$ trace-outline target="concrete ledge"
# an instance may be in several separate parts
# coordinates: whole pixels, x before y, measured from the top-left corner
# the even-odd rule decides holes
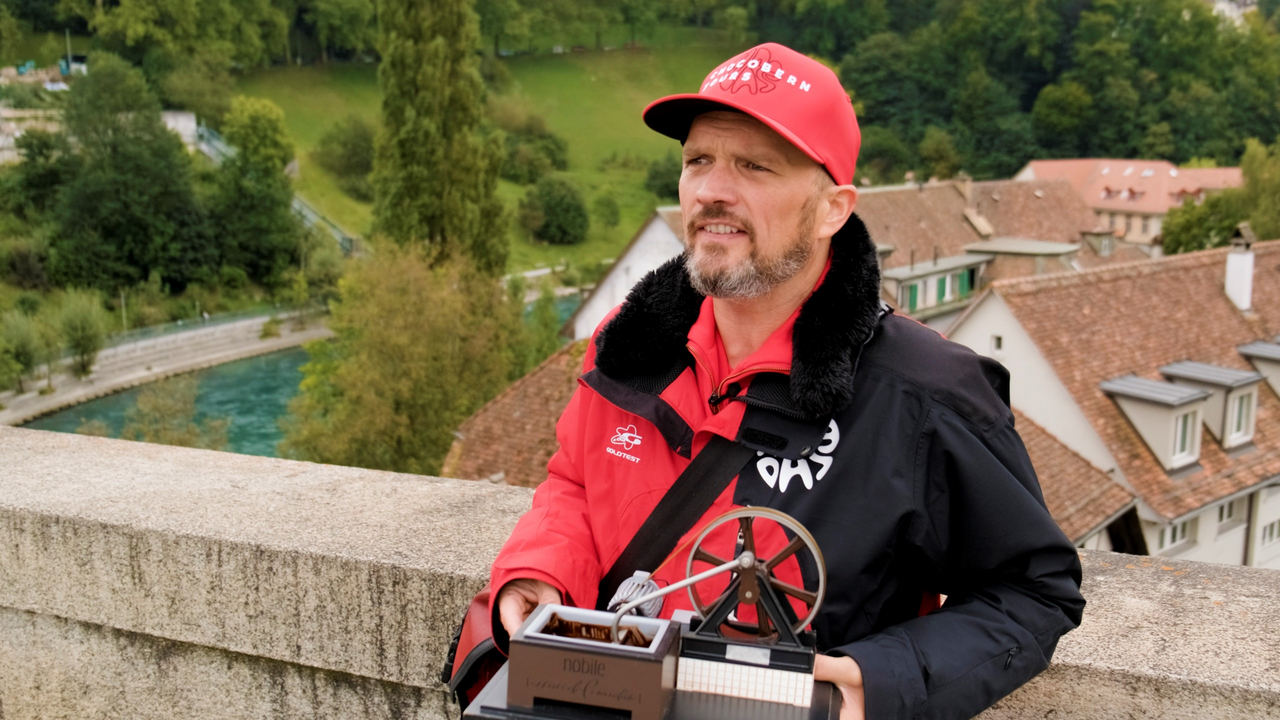
[[[361,718],[439,718],[451,713],[437,675],[453,627],[468,599],[484,583],[491,560],[530,500],[532,491],[501,485],[421,477],[0,427],[0,718],[161,717],[226,718],[356,717]],[[1084,554],[1086,609],[1084,625],[1063,639],[1050,670],[982,715],[986,718],[1280,718],[1280,572],[1093,552]]]
[[[439,691],[437,678],[451,630],[467,600],[487,581],[488,566],[532,495],[525,489],[0,427],[0,575],[0,606],[176,641]]]

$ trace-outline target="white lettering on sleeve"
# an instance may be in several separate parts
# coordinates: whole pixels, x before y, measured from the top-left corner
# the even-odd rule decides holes
[[[768,62],[764,62],[761,67],[761,72],[768,73],[772,71],[772,65]]]
[[[731,73],[729,77],[728,78],[730,81],[735,80],[739,77],[739,73],[736,71],[732,73]]]
[[[752,75],[751,71],[744,71],[742,75],[741,80],[745,82],[750,80]]]
[[[784,70],[782,68],[778,68],[775,73],[775,78],[779,79],[779,80],[783,78],[784,74]]]
[[[787,84],[791,85],[795,85],[797,81],[797,77],[793,75],[789,75],[787,80]]]
[[[806,92],[810,90],[811,85],[809,83],[805,82],[801,82],[799,86],[801,90],[806,91]]]
[[[753,59],[747,63],[747,67],[751,69],[756,69],[759,65],[759,60]]]

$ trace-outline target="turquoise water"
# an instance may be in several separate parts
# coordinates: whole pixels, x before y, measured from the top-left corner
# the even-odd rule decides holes
[[[297,392],[302,375],[299,368],[309,359],[302,347],[233,362],[196,372],[199,383],[196,421],[206,417],[231,418],[228,450],[244,454],[274,457],[281,434],[276,419],[286,414],[287,403]],[[141,387],[129,390],[75,406],[24,425],[28,428],[73,433],[83,422],[97,419],[107,424],[113,437],[119,437],[123,427],[125,411],[135,405]]]

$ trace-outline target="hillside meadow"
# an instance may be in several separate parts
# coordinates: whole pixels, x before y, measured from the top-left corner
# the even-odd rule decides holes
[[[562,174],[580,187],[588,204],[600,193],[613,192],[621,208],[621,223],[610,229],[593,220],[587,240],[578,246],[550,246],[532,241],[512,223],[510,270],[517,271],[566,261],[580,269],[614,257],[660,200],[644,188],[647,162],[679,149],[676,143],[649,130],[639,116],[646,104],[662,95],[696,90],[707,71],[740,48],[715,31],[692,28],[662,28],[654,32],[642,48],[526,55],[506,59],[512,82],[492,100],[543,116],[549,128],[569,142],[569,169]],[[295,184],[300,193],[339,224],[358,234],[369,232],[372,207],[343,195],[333,178],[310,159],[309,154],[329,126],[351,113],[377,120],[380,99],[375,64],[332,64],[265,69],[242,76],[237,87],[243,94],[268,98],[284,108],[288,129],[299,151],[301,176]],[[513,211],[526,188],[503,180],[499,193]]]

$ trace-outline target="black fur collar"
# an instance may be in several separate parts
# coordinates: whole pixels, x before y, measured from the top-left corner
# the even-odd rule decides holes
[[[881,313],[880,278],[875,247],[862,221],[854,214],[832,240],[832,266],[825,280],[804,305],[793,330],[793,361],[789,390],[795,408],[812,417],[828,416],[846,405],[852,397],[852,381],[858,353],[874,331]],[[691,287],[680,256],[647,275],[633,288],[616,316],[596,335],[596,364],[603,374],[620,381],[647,376],[676,364],[687,362],[687,332],[698,318],[703,297]]]

